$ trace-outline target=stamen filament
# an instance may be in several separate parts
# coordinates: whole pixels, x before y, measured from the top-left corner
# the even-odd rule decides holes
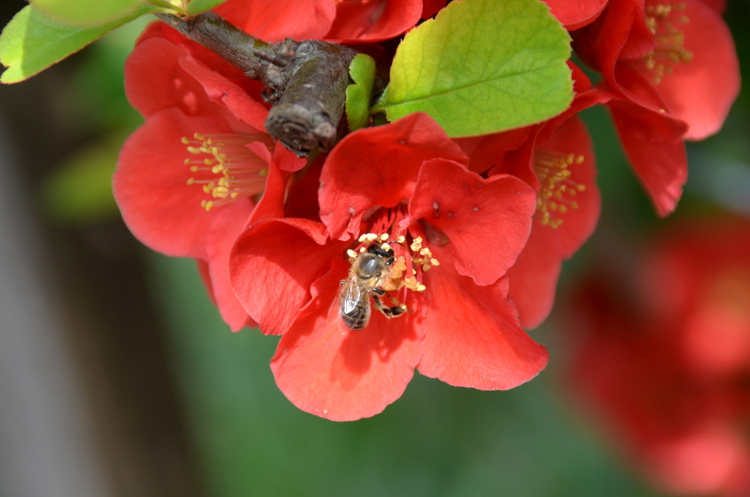
[[[226,133],[220,134],[202,135],[197,133],[191,138],[183,137],[181,140],[190,154],[196,155],[205,154],[209,156],[200,160],[186,158],[184,162],[191,172],[202,174],[199,178],[192,177],[187,180],[187,185],[202,184],[202,190],[214,200],[201,200],[201,206],[208,211],[215,206],[224,205],[237,199],[251,196],[262,192],[265,186],[265,178],[268,174],[268,164],[246,146],[253,142],[261,142],[271,149],[267,135],[259,134]]]

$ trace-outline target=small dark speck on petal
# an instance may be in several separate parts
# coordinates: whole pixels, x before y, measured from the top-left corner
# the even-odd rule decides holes
[[[400,142],[402,145],[406,145],[407,141],[406,143],[406,140],[400,140]]]
[[[463,184],[464,189],[465,188],[468,188],[468,184]]]
[[[447,213],[447,217],[449,217],[449,218],[453,216],[453,214],[454,213],[451,212]]]

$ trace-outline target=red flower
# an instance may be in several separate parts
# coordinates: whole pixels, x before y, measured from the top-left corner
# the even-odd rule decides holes
[[[488,389],[509,389],[531,379],[545,366],[548,354],[519,328],[514,307],[507,298],[508,280],[504,276],[526,241],[535,204],[534,190],[518,179],[504,174],[486,180],[465,168],[466,157],[430,117],[417,113],[385,126],[360,130],[344,138],[329,155],[321,173],[320,206],[323,223],[299,219],[268,220],[252,225],[238,240],[232,254],[231,276],[238,296],[265,333],[284,333],[271,365],[280,389],[301,409],[335,420],[351,420],[376,414],[401,395],[417,366],[422,373],[454,385]],[[393,250],[393,262],[377,286],[389,294],[377,297],[388,307],[393,306],[400,315],[389,319],[373,308],[369,324],[362,330],[350,330],[339,315],[340,288],[362,251],[372,247]],[[365,294],[364,304],[369,306],[371,298]]]
[[[506,173],[518,176],[537,190],[537,206],[529,239],[514,266],[509,269],[510,290],[509,296],[518,309],[520,322],[524,328],[535,328],[546,318],[553,305],[556,286],[563,261],[574,254],[593,232],[600,213],[600,195],[595,182],[595,159],[590,137],[583,122],[576,115],[585,108],[608,101],[610,95],[591,89],[588,78],[572,63],[576,94],[574,102],[566,112],[544,123],[526,128],[482,137],[458,140],[464,150],[470,153],[471,164],[481,172],[490,168],[490,174]]]
[[[217,7],[216,12],[245,31],[267,42],[277,42],[289,37],[296,40],[313,39],[322,39],[339,42],[346,41],[373,42],[397,37],[415,26],[420,19],[423,9],[422,0],[402,0],[396,1],[376,0],[231,0]]]
[[[576,52],[591,66],[602,72],[606,88],[618,96],[609,104],[626,152],[662,216],[674,209],[687,175],[687,167],[683,139],[698,140],[718,132],[740,88],[739,69],[731,34],[716,10],[700,0],[662,3],[651,0],[611,0],[604,12],[595,22],[574,34]]]
[[[635,461],[658,487],[669,494],[740,496],[750,495],[750,439],[746,431],[750,416],[750,392],[747,381],[750,370],[750,222],[736,219],[712,219],[690,225],[680,226],[658,242],[638,270],[621,265],[622,277],[606,279],[602,270],[578,294],[570,325],[580,334],[579,346],[571,358],[573,389],[586,398],[602,416]],[[618,289],[631,288],[630,294]]]
[[[228,257],[231,246],[252,215],[256,196],[264,190],[267,175],[280,175],[278,167],[291,171],[305,164],[282,148],[274,148],[272,139],[262,130],[267,108],[259,102],[258,85],[218,56],[187,40],[162,23],[156,23],[147,30],[128,59],[125,67],[126,89],[129,100],[146,118],[146,123],[129,138],[122,149],[113,181],[114,193],[126,223],[136,237],[154,250],[173,256],[192,257],[206,262],[205,272],[211,283],[210,289],[225,321],[236,331],[248,322],[248,316],[237,301],[229,284]]]

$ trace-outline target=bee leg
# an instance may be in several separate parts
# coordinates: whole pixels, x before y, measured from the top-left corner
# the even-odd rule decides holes
[[[388,307],[383,305],[378,296],[386,293],[381,289],[373,289],[374,294],[372,296],[378,310],[385,315],[389,319],[393,317],[399,316],[405,312],[411,312],[403,307],[399,306]]]

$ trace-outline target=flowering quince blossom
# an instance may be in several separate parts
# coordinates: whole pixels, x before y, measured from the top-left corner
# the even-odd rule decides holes
[[[684,140],[700,140],[715,133],[720,129],[739,90],[740,82],[738,63],[731,34],[717,11],[722,6],[716,2],[707,3],[700,0],[670,1],[646,0],[611,0],[602,14],[595,22],[574,33],[574,48],[586,63],[602,73],[604,86],[616,95],[609,104],[615,124],[627,154],[661,216],[674,210],[687,176],[687,167]]]
[[[582,109],[607,101],[610,95],[591,88],[590,81],[576,65],[570,63],[574,76],[576,96],[570,108],[559,116],[539,125],[488,136],[457,140],[470,156],[472,167],[479,172],[489,170],[492,174],[505,173],[517,176],[537,190],[537,207],[533,219],[531,234],[517,261],[508,271],[510,286],[509,296],[518,309],[520,322],[524,328],[534,328],[544,320],[551,310],[562,262],[574,254],[593,232],[599,216],[601,199],[595,182],[596,170],[592,143],[586,127],[577,115]]]
[[[281,176],[280,168],[290,172],[300,168],[305,164],[280,146],[276,148],[262,126],[268,110],[259,100],[259,85],[244,76],[241,71],[202,47],[187,40],[161,22],[151,25],[141,37],[126,63],[125,74],[127,95],[132,104],[147,120],[126,142],[121,152],[113,181],[114,194],[127,226],[144,244],[164,254],[197,259],[210,291],[224,319],[234,331],[252,322],[239,304],[229,283],[228,258],[234,239],[252,218],[257,195],[264,191],[268,175]]]
[[[735,218],[713,218],[679,226],[653,246],[639,270],[620,278],[593,277],[578,293],[570,320],[571,328],[580,334],[578,348],[571,357],[573,389],[588,400],[654,484],[667,493],[681,495],[717,495],[736,497],[750,495],[750,439],[746,430],[750,417],[750,391],[747,380],[750,370],[750,222]],[[634,293],[625,294],[626,281]]]
[[[230,0],[215,9],[215,11],[248,33],[267,42],[277,42],[289,37],[296,40],[315,39],[340,42],[375,42],[395,37],[402,34],[415,26],[424,12],[426,16],[432,15],[444,5],[445,1],[426,1],[424,6],[421,0]]]
[[[279,387],[292,402],[303,410],[334,420],[352,420],[376,414],[401,395],[417,367],[423,375],[438,378],[450,384],[485,389],[509,389],[531,379],[546,365],[548,353],[520,328],[514,306],[507,298],[508,278],[504,275],[526,243],[536,202],[535,191],[519,179],[502,173],[486,179],[466,168],[467,157],[428,115],[414,114],[388,125],[359,130],[345,137],[327,157],[320,175],[320,221],[296,218],[270,219],[253,224],[238,238],[231,256],[231,277],[239,299],[264,333],[283,334],[271,366]],[[374,243],[386,243],[396,259],[387,277],[386,304],[401,305],[407,311],[391,320],[376,310],[364,330],[349,330],[339,314],[339,291],[358,255]]]

